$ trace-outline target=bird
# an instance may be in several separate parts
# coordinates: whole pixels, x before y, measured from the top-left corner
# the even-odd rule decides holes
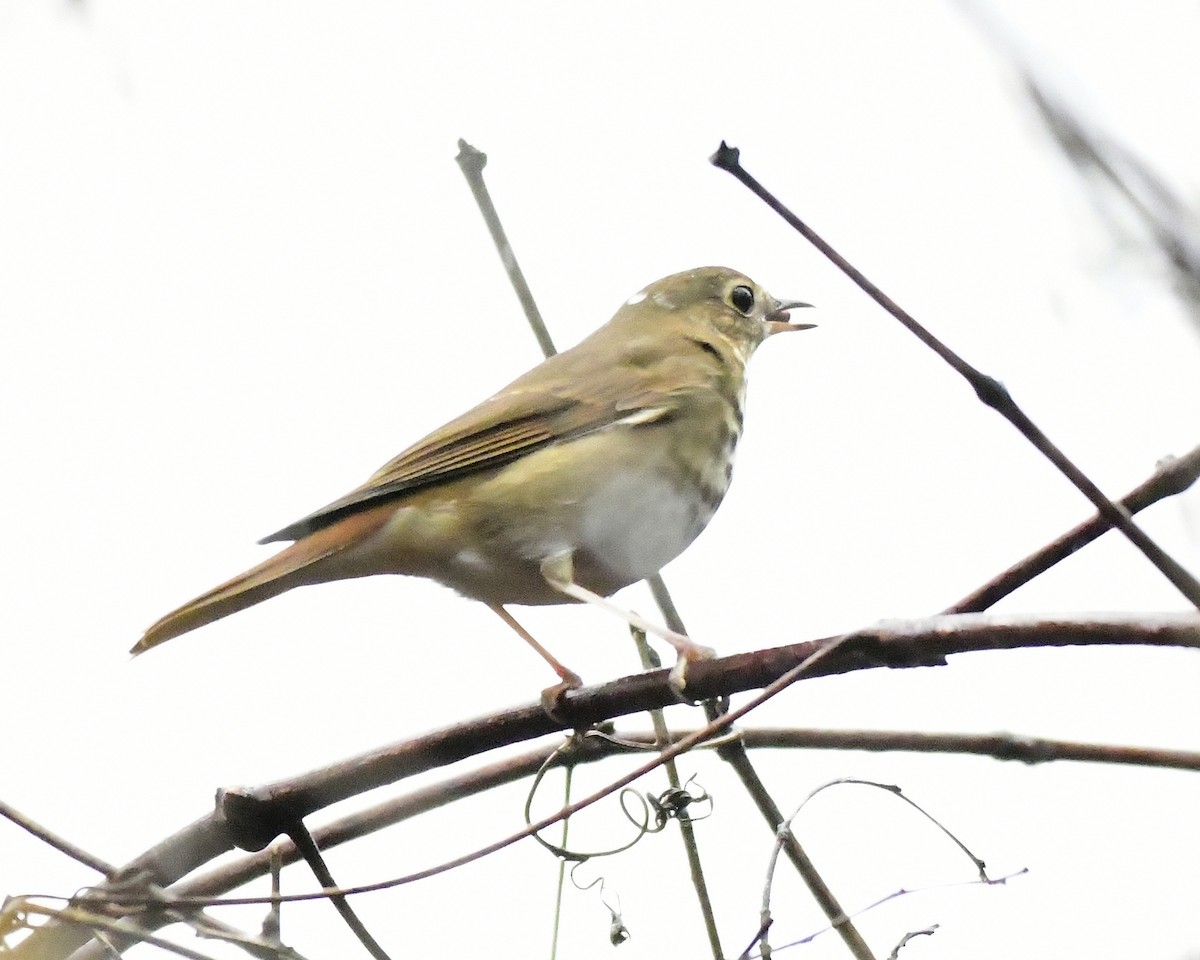
[[[812,329],[815,324],[793,322],[789,312],[811,304],[777,300],[744,274],[726,267],[700,267],[654,281],[626,301],[609,321],[577,345],[542,362],[490,397],[412,445],[347,494],[258,542],[290,544],[267,560],[184,604],[153,623],[129,652],[135,654],[297,587],[373,575],[398,574],[430,578],[488,606],[550,665],[560,680],[542,695],[549,702],[582,683],[516,620],[506,607],[580,602],[595,605],[672,644],[678,655],[671,682],[683,688],[688,663],[712,657],[713,651],[606,599],[617,590],[657,573],[692,543],[711,519],[730,486],[736,445],[742,433],[747,361],[758,346],[775,333]]]

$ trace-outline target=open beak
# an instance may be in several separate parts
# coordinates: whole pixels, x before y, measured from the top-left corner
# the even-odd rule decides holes
[[[812,329],[818,325],[810,323],[797,323],[791,322],[789,311],[794,309],[811,308],[812,304],[796,301],[777,302],[775,310],[765,316],[765,322],[769,336],[782,332]]]

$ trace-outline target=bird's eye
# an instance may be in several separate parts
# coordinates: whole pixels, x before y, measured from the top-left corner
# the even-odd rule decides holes
[[[740,285],[731,290],[730,301],[735,308],[745,315],[749,315],[754,306],[755,300],[753,292],[748,286]]]

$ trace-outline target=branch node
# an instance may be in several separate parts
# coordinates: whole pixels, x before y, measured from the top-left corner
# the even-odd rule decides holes
[[[486,165],[487,161],[487,155],[470,144],[464,139],[460,138],[457,143],[460,152],[455,156],[456,161],[465,172],[469,170],[472,174],[480,174]]]
[[[732,172],[740,166],[740,150],[735,147],[731,147],[722,139],[720,146],[709,159],[711,164],[728,172]]]
[[[218,789],[216,796],[216,812],[218,819],[224,823],[231,839],[240,849],[250,852],[256,852],[264,849],[279,836],[287,833],[291,826],[303,819],[303,813],[298,810],[291,810],[291,804],[266,798],[247,788],[233,787]]]
[[[999,411],[1005,411],[1011,409],[1014,405],[1010,394],[1005,386],[995,378],[977,371],[973,371],[972,385],[979,400],[986,405]]]

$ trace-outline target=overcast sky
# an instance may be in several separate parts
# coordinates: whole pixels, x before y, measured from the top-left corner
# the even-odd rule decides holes
[[[695,639],[730,654],[937,611],[1090,513],[1086,503],[950,372],[707,157],[723,138],[742,148],[744,164],[892,295],[977,366],[1003,380],[1030,414],[1108,493],[1121,494],[1200,439],[1200,335],[1171,290],[1170,274],[1117,201],[1100,216],[1075,172],[1050,143],[1011,69],[958,4],[672,3],[593,8],[562,4],[7,2],[0,6],[0,399],[6,502],[2,799],[106,859],[119,864],[206,811],[218,785],[268,782],[454,721],[531,700],[553,677],[489,611],[430,583],[384,578],[298,590],[129,662],[125,651],[161,613],[268,555],[254,541],[346,491],[403,448],[540,359],[453,157],[462,136],[489,154],[487,179],[543,313],[561,347],[576,342],[652,279],[712,262],[743,270],[779,297],[810,300],[819,330],[769,342],[752,363],[747,427],[733,489],[710,529],[664,573]],[[1185,773],[1077,765],[1027,767],[982,759],[799,752],[760,756],[766,783],[787,811],[829,778],[855,776],[897,783],[951,826],[996,872],[1031,871],[1002,888],[962,887],[907,896],[865,916],[862,926],[880,957],[907,931],[941,925],[905,948],[904,958],[1195,957],[1200,785]],[[871,672],[799,684],[749,719],[755,724],[982,731],[1197,749],[1198,658],[1178,650],[1039,650],[955,658],[948,668]],[[1195,5],[1076,3],[1004,3],[1003,28],[1093,120],[1140,152],[1185,199],[1200,196]],[[556,864],[531,842],[436,880],[358,900],[367,923],[396,957],[458,949],[486,956],[548,957]],[[895,801],[848,788],[822,795],[797,830],[849,909],[898,890],[971,879],[971,867]],[[707,950],[677,839],[666,834],[583,870],[618,894],[633,935],[620,957],[702,957]],[[771,836],[716,759],[686,760],[717,804],[699,830],[728,954],[754,934]],[[516,786],[330,854],[342,883],[382,880],[451,858],[519,827],[525,788]],[[999,613],[1182,611],[1188,606],[1129,546],[1110,535],[1001,604]],[[561,606],[520,612],[529,629],[590,682],[638,669],[626,633],[598,611]],[[70,893],[95,875],[0,822],[0,893]],[[1194,572],[1200,569],[1200,495],[1195,491],[1145,513],[1144,526]],[[284,910],[284,939],[312,958],[357,950],[326,903]],[[595,892],[566,894],[562,957],[606,956],[608,917]],[[779,882],[774,944],[820,928],[820,914],[789,876]],[[623,827],[611,805],[578,825],[581,846]],[[784,956],[845,956],[831,935]],[[616,761],[581,775],[585,788],[626,769]],[[648,614],[654,604],[639,586],[620,598]],[[242,955],[183,934],[183,941],[214,956]],[[314,886],[299,867],[284,880],[292,892]],[[232,911],[229,921],[256,928],[260,912]]]

